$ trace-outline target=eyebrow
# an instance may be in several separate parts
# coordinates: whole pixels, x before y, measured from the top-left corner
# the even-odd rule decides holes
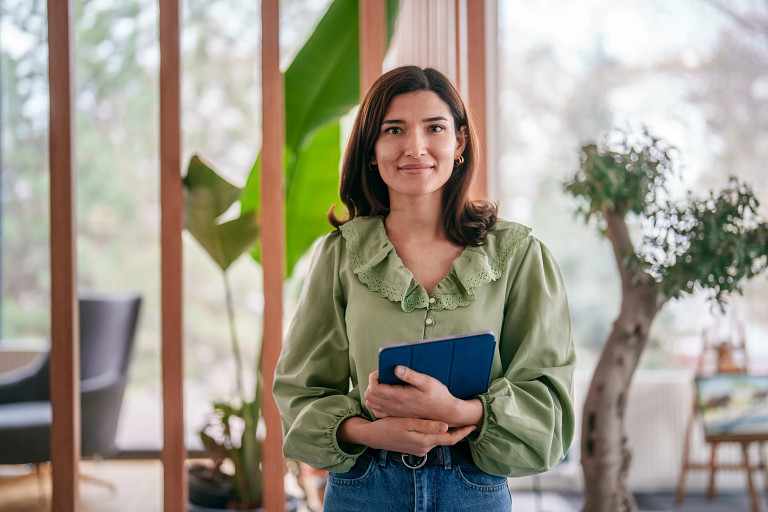
[[[421,122],[426,123],[438,121],[442,121],[447,122],[448,120],[447,118],[440,116],[434,117],[423,119]],[[396,119],[392,119],[388,120],[384,120],[381,125],[396,124],[402,124],[406,122],[404,120]]]

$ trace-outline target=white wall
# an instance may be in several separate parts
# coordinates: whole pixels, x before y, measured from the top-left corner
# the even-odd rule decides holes
[[[638,371],[634,378],[630,391],[626,422],[633,458],[629,476],[629,486],[632,491],[660,491],[675,492],[678,482],[686,428],[693,401],[693,371]],[[579,461],[582,407],[592,374],[578,373],[575,380],[575,402],[577,406],[577,427],[576,436],[567,461],[538,477],[541,488],[545,490],[563,490],[580,491],[584,482]],[[718,491],[746,489],[745,473],[741,471],[718,471],[716,485]],[[698,462],[708,462],[710,450],[703,442],[703,435],[700,423],[694,423],[691,439],[691,458]],[[686,492],[705,492],[708,484],[708,472],[701,470],[689,470],[686,475]],[[718,452],[718,461],[737,462],[741,460],[740,448],[736,445],[723,445]],[[510,487],[514,490],[531,490],[534,486],[534,476],[510,480]],[[762,474],[754,472],[753,478],[759,490],[765,483]],[[751,454],[753,463],[757,461],[758,455],[755,446]]]

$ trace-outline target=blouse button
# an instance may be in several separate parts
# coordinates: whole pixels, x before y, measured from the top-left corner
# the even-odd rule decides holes
[[[425,322],[427,326],[428,325],[432,325],[434,323],[432,318],[427,318]]]
[[[429,303],[432,304],[433,304],[437,301],[436,300],[434,297],[430,297],[429,299]]]

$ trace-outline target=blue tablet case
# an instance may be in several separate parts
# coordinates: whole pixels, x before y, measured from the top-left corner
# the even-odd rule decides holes
[[[496,341],[491,331],[471,333],[384,346],[379,349],[379,382],[389,384],[406,384],[395,376],[394,372],[396,365],[402,365],[435,378],[447,386],[452,395],[461,399],[469,399],[487,391],[489,385],[491,368]]]

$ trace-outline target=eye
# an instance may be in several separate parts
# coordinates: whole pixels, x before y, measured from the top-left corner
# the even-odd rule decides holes
[[[445,127],[441,125],[431,125],[428,127],[428,131],[435,133],[437,133],[441,132],[445,130]]]
[[[392,134],[394,135],[402,133],[402,129],[400,127],[394,126],[390,126],[392,127],[385,128],[384,133]]]

